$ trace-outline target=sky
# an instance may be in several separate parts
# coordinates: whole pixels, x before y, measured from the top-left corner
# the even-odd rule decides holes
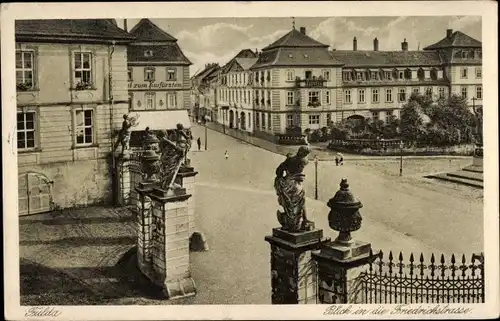
[[[459,30],[481,42],[481,16],[417,16],[375,17],[324,17],[272,18],[194,18],[150,19],[158,26],[176,38],[180,47],[193,64],[190,68],[190,76],[203,68],[208,63],[214,63],[225,64],[241,50],[247,48],[260,50],[281,37],[292,29],[293,19],[296,28],[305,27],[307,35],[338,50],[351,50],[353,37],[357,38],[358,50],[373,50],[373,40],[376,36],[379,41],[379,50],[400,50],[402,41],[406,38],[410,50],[417,50],[434,43],[445,37],[446,29]],[[139,19],[127,19],[128,30],[138,23]],[[117,20],[119,26],[123,27],[123,20]]]

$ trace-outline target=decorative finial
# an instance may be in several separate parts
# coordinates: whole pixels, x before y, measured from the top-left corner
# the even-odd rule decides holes
[[[349,189],[349,185],[347,181],[348,180],[344,178],[342,179],[341,180],[340,185],[340,189],[344,191],[348,191]]]
[[[295,19],[296,18],[292,17],[292,21],[293,29],[295,29]]]

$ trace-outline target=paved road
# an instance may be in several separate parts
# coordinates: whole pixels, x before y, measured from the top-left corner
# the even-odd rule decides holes
[[[326,202],[337,190],[341,178],[347,178],[353,192],[363,203],[362,216],[383,224],[388,228],[410,236],[445,253],[467,253],[483,250],[483,203],[479,191],[468,188],[454,189],[452,185],[441,184],[421,178],[421,174],[402,177],[384,174],[376,169],[348,163],[341,167],[336,167],[333,162],[320,162],[318,166],[319,200]],[[209,151],[193,152],[193,161],[199,173],[196,180],[201,183],[214,184],[258,191],[273,191],[274,169],[285,157],[255,147],[216,132],[208,130]],[[309,197],[314,197],[314,165],[312,161],[305,171],[307,177],[305,187]],[[194,128],[194,137],[204,137],[204,128]],[[269,208],[263,215],[274,215],[275,208]],[[225,194],[220,193],[220,205],[224,203]],[[228,161],[223,157],[226,149],[230,155]],[[421,160],[421,162],[431,162],[434,160]],[[247,216],[244,212],[237,216]],[[462,166],[456,162],[455,166]]]

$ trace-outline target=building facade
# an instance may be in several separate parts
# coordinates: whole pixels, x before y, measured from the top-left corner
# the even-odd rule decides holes
[[[277,135],[303,133],[307,130],[317,130],[333,122],[345,119],[360,119],[385,120],[392,115],[399,118],[401,108],[414,91],[436,99],[454,94],[464,96],[470,106],[482,106],[482,43],[459,31],[447,30],[444,39],[419,51],[409,51],[406,39],[401,43],[401,51],[381,51],[378,38],[374,38],[371,50],[358,50],[358,43],[354,37],[352,50],[328,50],[328,46],[307,36],[305,28],[295,29],[263,49],[255,63],[249,69],[252,77],[240,79],[245,69],[234,58],[221,69],[221,79],[219,83],[220,104],[218,121],[230,127],[242,129],[241,114],[246,116],[245,130],[274,141]],[[252,87],[250,106],[245,105],[245,92],[248,86]],[[249,119],[247,109],[252,109]]]
[[[402,105],[406,103],[411,94],[415,92],[429,96],[435,100],[442,97],[447,97],[451,94],[458,94],[468,99],[468,103],[482,104],[481,63],[481,43],[458,31],[447,30],[446,37],[437,43],[427,47],[422,51],[409,51],[406,39],[402,42],[400,51],[379,51],[379,42],[376,37],[373,41],[373,50],[358,50],[356,37],[353,41],[353,50],[335,50],[331,52],[332,56],[343,63],[342,70],[342,106],[340,112],[336,112],[336,121],[350,117],[357,118],[384,120],[391,115],[398,117]]]
[[[342,63],[333,57],[328,50],[329,46],[321,43],[307,36],[305,27],[301,27],[299,31],[294,28],[288,33],[262,50],[257,62],[251,68],[253,75],[254,105],[254,131],[262,136],[272,137],[278,134],[283,134],[310,129],[318,129],[327,125],[332,120],[332,116],[341,105],[341,69]]]
[[[128,113],[127,74],[127,45],[135,38],[117,27],[113,21],[104,19],[98,20],[82,19],[78,20],[17,20],[15,25],[16,47],[17,123],[17,141],[19,180],[19,215],[32,214],[61,208],[108,202],[112,197],[112,184],[111,169],[113,160],[111,156],[116,132],[121,128],[122,115]]]
[[[140,133],[147,125],[152,130],[161,130],[174,129],[177,123],[182,123],[186,129],[190,127],[188,112],[191,108],[189,67],[191,63],[188,58],[184,55],[175,38],[157,26],[148,19],[142,19],[129,32],[135,37],[135,41],[128,46],[128,80],[129,110],[131,114],[139,116],[139,126],[133,130]]]
[[[210,63],[205,65],[204,69],[194,75],[191,79],[192,107],[192,112],[193,118],[200,120],[207,116],[211,119],[214,119],[215,99],[215,88],[219,73],[221,67],[216,63]]]

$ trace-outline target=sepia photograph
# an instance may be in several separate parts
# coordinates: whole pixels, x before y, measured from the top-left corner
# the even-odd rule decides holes
[[[79,14],[80,4],[28,4],[30,14],[12,4],[1,7],[8,21],[2,21],[2,104],[4,248],[13,254],[5,258],[5,279],[10,279],[4,304],[19,319],[55,319],[124,318],[128,319],[269,318],[269,314],[244,311],[266,307],[287,320],[305,316],[292,308],[311,309],[306,318],[468,318],[478,315],[498,317],[498,122],[496,46],[496,18],[486,14],[497,4],[465,2],[462,8],[411,14],[409,2],[384,3],[393,12],[353,11],[355,7],[369,8],[373,3],[312,2],[310,12],[301,11],[307,4],[294,2],[285,11],[286,3],[122,3],[122,8],[103,3]],[[104,306],[107,312],[86,312]],[[32,13],[47,7],[43,16]],[[59,16],[48,10],[61,9]]]

